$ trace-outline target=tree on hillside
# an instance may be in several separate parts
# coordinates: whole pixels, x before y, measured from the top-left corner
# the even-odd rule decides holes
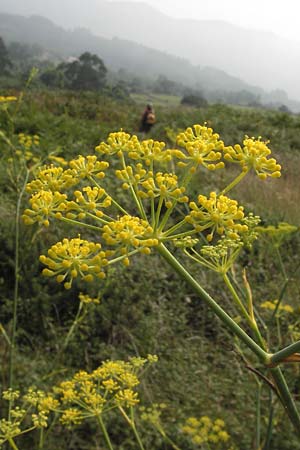
[[[77,59],[68,63],[63,63],[58,66],[58,70],[63,70],[66,83],[66,87],[76,90],[97,90],[101,89],[105,86],[107,70],[102,60],[97,55],[85,52]]]
[[[8,71],[8,69],[12,67],[12,64],[9,57],[7,49],[1,36],[0,39],[0,75],[5,75]]]

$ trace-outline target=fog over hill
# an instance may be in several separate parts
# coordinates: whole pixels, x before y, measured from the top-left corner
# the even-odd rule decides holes
[[[25,0],[1,0],[0,11],[26,15],[37,14],[47,17],[60,25],[71,29],[78,26],[87,28],[95,34],[107,38],[116,37],[136,42],[148,47],[169,53],[188,60],[195,65],[215,67],[243,80],[250,84],[259,86],[268,91],[276,89],[284,89],[291,98],[300,100],[300,43],[290,41],[269,32],[247,29],[221,21],[205,21],[171,18],[148,5],[144,2],[109,2],[105,0],[86,0],[84,3],[80,0]]]

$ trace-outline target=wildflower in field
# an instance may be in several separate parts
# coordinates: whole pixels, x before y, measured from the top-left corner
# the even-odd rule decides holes
[[[94,281],[94,277],[102,279],[105,277],[104,267],[108,264],[106,254],[101,248],[101,244],[89,242],[78,237],[70,240],[66,238],[51,247],[48,251],[48,256],[41,255],[39,260],[49,268],[43,269],[43,275],[50,277],[55,276],[58,282],[64,282],[65,288],[70,289],[72,285],[73,279],[78,277],[88,282]]]
[[[210,128],[203,125],[194,125],[193,128],[189,127],[185,131],[178,134],[177,139],[178,145],[185,148],[187,154],[177,152],[175,157],[188,161],[179,163],[180,167],[185,167],[189,161],[196,163],[196,165],[202,165],[208,169],[211,170],[219,169],[224,167],[224,162],[220,161],[224,147],[224,143],[219,139],[219,135]]]
[[[136,389],[140,382],[139,375],[146,363],[151,364],[153,360],[152,354],[150,358],[141,358],[138,365],[135,357],[133,363],[131,359],[127,362],[120,360],[113,361],[109,360],[104,362],[96,369],[90,373],[83,371],[76,373],[72,379],[63,382],[55,388],[56,395],[58,395],[63,406],[61,420],[62,423],[69,426],[80,422],[85,419],[93,417],[99,417],[113,409],[126,409],[134,406],[139,403],[138,393]]]
[[[133,217],[125,215],[118,220],[107,224],[103,226],[103,237],[107,245],[112,246],[121,246],[121,253],[126,254],[129,252],[131,247],[139,249],[144,253],[149,253],[151,247],[158,245],[158,240],[153,237],[153,229],[146,221],[137,217]]]
[[[245,216],[243,207],[225,195],[226,189],[220,193],[212,192],[207,196],[199,194],[196,201],[190,199],[188,189],[198,164],[211,170],[225,166],[221,159],[223,154],[235,160],[217,133],[205,125],[193,125],[177,135],[177,142],[182,149],[167,149],[165,143],[150,139],[141,141],[136,137],[122,131],[109,134],[107,141],[100,143],[95,150],[108,161],[99,160],[96,155],[79,156],[69,162],[68,168],[52,164],[36,170],[36,178],[27,185],[27,191],[32,194],[30,200],[31,208],[24,211],[23,222],[29,225],[36,223],[47,226],[55,219],[97,232],[97,244],[91,243],[93,250],[86,259],[80,251],[88,246],[88,241],[65,240],[50,249],[48,256],[41,256],[41,260],[47,267],[42,273],[47,276],[55,276],[58,282],[64,282],[65,288],[70,288],[75,278],[91,281],[97,278],[103,278],[105,265],[121,262],[128,266],[133,255],[137,253],[151,254],[151,250],[163,243],[171,242],[180,247],[197,261],[224,274],[234,262],[242,246],[249,245],[258,236],[253,226],[258,224],[258,219],[252,215]],[[257,170],[263,171],[267,168],[275,173],[272,161],[262,155],[270,153],[262,142],[244,141],[245,150],[238,161],[242,164],[256,164]],[[116,195],[120,193],[120,189],[111,190],[111,175],[121,183],[121,187],[131,198],[131,206],[125,208]],[[204,246],[203,251],[199,250],[200,243],[199,236],[205,230],[208,243],[213,241],[215,236],[223,239],[215,246]],[[73,258],[67,249],[74,244],[79,252]],[[228,191],[239,181],[239,177],[229,185]],[[245,157],[246,153],[254,155],[251,161]],[[52,255],[58,251],[67,253],[61,254]],[[100,245],[98,254],[95,245]],[[238,153],[238,146],[232,149]],[[198,246],[191,244],[194,239]],[[110,177],[105,176],[110,169]]]
[[[261,308],[273,311],[276,309],[278,301],[279,301],[277,298],[276,300],[270,301],[269,300],[262,303],[260,305]],[[293,312],[294,314],[294,309],[291,305],[287,304],[279,304],[278,309],[278,311],[280,311],[292,314]]]
[[[243,148],[238,144],[224,148],[224,158],[228,161],[237,163],[241,166],[243,171],[246,172],[253,168],[260,179],[265,179],[269,176],[275,178],[280,177],[281,173],[281,167],[274,158],[267,159],[271,152],[267,145],[269,143],[259,140],[261,139],[257,139],[246,137],[243,142]]]
[[[20,395],[20,391],[14,391],[10,389],[2,393],[3,399],[11,402],[10,419],[0,419],[0,445],[8,441],[14,449],[14,439],[21,434],[27,433],[37,428],[44,428],[48,426],[50,418],[50,414],[59,408],[59,402],[54,396],[43,391],[30,388],[24,395]]]
[[[193,417],[188,418],[185,423],[181,428],[182,433],[187,434],[190,438],[193,443],[201,448],[204,444],[209,445],[213,444],[213,449],[220,449],[225,450],[229,446],[230,436],[225,428],[225,422],[221,419],[212,420],[207,416],[203,416],[199,418]]]
[[[116,154],[120,156],[125,152],[134,152],[137,147],[138,149],[139,141],[136,135],[132,136],[129,134],[122,131],[114,133],[110,133],[107,139],[107,143],[102,142],[96,147],[96,151],[103,155],[108,155],[112,156],[112,155]]]
[[[42,225],[48,227],[50,223],[48,219],[58,217],[57,214],[62,212],[66,210],[66,206],[65,202],[67,198],[67,196],[58,192],[54,192],[41,190],[30,197],[31,209],[26,209],[23,214],[22,218],[25,224],[30,225],[37,222]]]
[[[96,177],[98,179],[102,179],[105,175],[104,171],[109,167],[109,163],[104,161],[99,161],[95,155],[89,155],[85,157],[80,155],[77,159],[70,160],[69,166],[73,169],[73,174],[77,176],[78,178],[83,179],[92,176]]]
[[[298,231],[299,231],[299,227],[290,224],[285,222],[279,222],[276,226],[272,225],[264,226],[260,226],[256,227],[257,232],[263,236],[269,238],[276,247],[280,247],[280,245],[294,233]]]
[[[27,192],[32,193],[37,193],[42,190],[44,191],[59,192],[65,191],[73,186],[77,184],[77,182],[74,171],[70,169],[65,170],[61,167],[56,167],[51,165],[49,166],[44,166],[40,167],[36,173],[36,177],[34,180],[27,184],[26,188]]]
[[[84,304],[99,304],[100,302],[100,301],[99,297],[93,298],[88,295],[89,294],[83,294],[81,291],[79,294],[79,300]]]
[[[17,101],[17,97],[13,96],[0,96],[0,103],[8,103],[12,102]]]
[[[233,239],[238,239],[239,233],[247,231],[248,229],[247,225],[241,223],[241,221],[244,217],[244,211],[243,207],[238,205],[237,201],[231,199],[223,195],[218,196],[215,192],[211,192],[209,198],[203,195],[198,195],[198,202],[192,202],[189,204],[190,212],[185,218],[186,222],[191,223],[197,231],[203,231],[210,228],[210,232],[207,236],[208,241],[212,240],[215,232],[219,235],[227,234],[227,236]]]

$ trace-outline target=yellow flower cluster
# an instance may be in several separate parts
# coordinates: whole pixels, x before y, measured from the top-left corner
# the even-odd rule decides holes
[[[52,395],[39,390],[29,389],[25,395],[21,396],[19,391],[7,390],[9,391],[4,391],[2,395],[5,400],[12,402],[12,406],[9,420],[5,419],[0,419],[0,445],[4,443],[8,440],[12,440],[19,435],[23,434],[36,428],[44,428],[48,426],[49,416],[52,411],[56,411],[59,406],[59,402]],[[17,401],[19,405],[15,405]]]
[[[299,231],[299,227],[290,224],[285,222],[281,222],[276,225],[277,226],[272,225],[264,226],[260,226],[256,227],[257,232],[261,234],[270,238],[274,244],[278,247],[282,244],[284,240],[290,237],[290,235],[298,231]]]
[[[150,253],[151,247],[170,241],[186,249],[189,240],[197,237],[197,233],[206,231],[208,243],[212,241],[215,235],[238,241],[239,245],[228,246],[225,255],[224,242],[210,252],[215,261],[210,261],[219,270],[228,270],[229,263],[233,261],[241,242],[245,245],[250,243],[256,236],[252,226],[250,217],[245,217],[243,207],[224,194],[232,189],[252,166],[261,175],[267,173],[275,177],[280,168],[273,159],[266,159],[270,152],[265,142],[247,138],[244,142],[244,148],[237,146],[227,148],[217,133],[205,125],[193,125],[177,135],[177,142],[181,149],[167,149],[165,143],[150,139],[141,141],[136,137],[122,131],[110,134],[106,142],[101,142],[96,149],[106,160],[98,160],[96,155],[81,156],[57,166],[53,164],[41,167],[36,173],[36,178],[27,185],[27,190],[31,195],[30,201],[31,207],[25,210],[23,216],[24,223],[29,225],[37,223],[46,227],[55,219],[96,231],[98,240],[109,247],[106,253],[101,252],[100,261],[88,265],[89,269],[80,271],[78,267],[68,262],[72,268],[67,273],[62,264],[55,259],[55,264],[47,260],[54,268],[44,270],[45,275],[56,276],[58,281],[64,281],[66,287],[70,287],[73,279],[78,276],[88,281],[93,279],[95,272],[101,278],[105,273],[99,267],[109,263],[106,258],[110,257],[109,265],[122,261],[125,265],[129,265],[129,257],[139,252]],[[188,195],[188,188],[199,164],[211,170],[223,167],[224,163],[220,160],[224,154],[228,161],[239,162],[243,171],[219,194],[211,192],[209,196],[197,195],[197,201],[191,201]],[[131,203],[125,207],[120,202],[124,196],[116,197],[120,190],[110,185],[111,177],[105,178],[106,170],[110,169],[131,197]],[[194,257],[208,261],[209,257],[198,252]],[[189,210],[181,208],[181,203],[189,203]],[[77,262],[82,259],[78,255]],[[183,170],[178,170],[178,164]]]
[[[26,209],[22,216],[23,222],[27,225],[31,225],[37,222],[38,223],[47,227],[50,225],[49,218],[53,217],[60,218],[61,213],[66,210],[66,202],[67,196],[58,192],[54,192],[41,190],[32,196],[29,201],[31,205],[32,209]]]
[[[191,417],[186,420],[185,424],[181,427],[181,431],[185,434],[189,435],[193,443],[201,448],[203,444],[214,445],[214,448],[219,448],[225,450],[225,444],[229,442],[230,437],[228,433],[225,429],[225,424],[223,420],[217,419],[214,421],[207,416],[203,416],[199,418]]]
[[[23,134],[25,133],[19,133],[18,137],[18,141],[20,145],[24,146],[25,148],[29,149],[34,145],[39,145],[40,141],[40,139],[38,135],[32,135],[34,136]]]
[[[185,148],[188,154],[181,153],[177,152],[176,155],[178,158],[187,160],[196,163],[196,165],[202,165],[208,169],[211,170],[219,169],[224,167],[224,162],[220,161],[224,147],[223,141],[219,139],[219,135],[210,128],[203,125],[194,125],[193,128],[189,127],[183,132],[178,134],[177,139],[178,145]],[[180,164],[183,168],[186,164],[181,162]]]
[[[36,178],[34,180],[27,184],[26,188],[27,192],[32,193],[36,193],[42,190],[44,191],[59,192],[64,191],[68,189],[77,184],[77,180],[74,173],[71,169],[65,170],[61,167],[56,167],[51,165],[49,166],[44,166],[39,169],[36,174]]]
[[[17,101],[17,97],[13,96],[0,96],[0,104],[6,103],[10,103],[16,101]]]
[[[80,155],[77,159],[70,161],[69,166],[73,169],[73,173],[80,179],[89,178],[91,175],[101,180],[105,175],[104,171],[109,167],[109,163],[104,161],[99,161],[95,155],[89,155],[85,157]]]
[[[273,300],[275,301],[266,301],[262,303],[261,303],[260,307],[264,309],[268,309],[269,310],[274,311],[278,302],[278,300]],[[285,304],[280,304],[278,308],[278,311],[281,311],[289,313],[294,313],[294,309],[291,305]]]
[[[93,243],[79,238],[69,239],[65,238],[62,242],[59,242],[51,247],[48,251],[48,256],[42,255],[40,257],[40,261],[48,267],[43,270],[43,275],[51,277],[55,276],[58,282],[63,282],[66,289],[71,289],[73,279],[79,277],[85,281],[89,282],[93,281],[95,277],[102,279],[105,277],[104,268],[108,263],[105,252],[101,249],[101,243]]]
[[[100,304],[100,299],[99,297],[93,298],[91,297],[87,294],[79,293],[79,299],[81,303],[86,304]]]
[[[121,132],[110,133],[107,139],[107,143],[102,142],[96,147],[96,151],[103,155],[111,155],[117,154],[118,156],[122,156],[123,152],[134,152],[139,146],[139,141],[136,135],[131,136],[130,134],[120,131]]]
[[[259,139],[250,138],[246,137],[243,142],[243,148],[238,144],[224,148],[224,158],[228,161],[237,163],[241,165],[243,171],[248,172],[252,167],[260,179],[265,179],[269,176],[276,178],[281,176],[281,167],[274,158],[267,159],[271,152],[267,145],[269,142],[264,142]]]
[[[150,247],[158,245],[158,240],[153,237],[153,229],[146,221],[137,217],[133,217],[128,215],[124,215],[118,220],[107,224],[103,226],[103,232],[102,236],[106,242],[107,245],[114,246],[121,245],[121,254],[128,254],[131,247],[138,249],[144,253],[149,254],[150,252]],[[128,263],[130,261],[124,260]]]
[[[164,200],[166,208],[170,208],[172,205],[172,200],[176,200],[180,203],[187,203],[190,199],[185,195],[184,195],[186,188],[178,186],[178,178],[175,174],[171,173],[167,173],[157,172],[153,177],[153,173],[149,173],[149,178],[141,183],[141,187],[145,190],[139,190],[138,195],[142,198],[155,198],[159,197]]]
[[[146,363],[152,364],[158,358],[150,354],[148,358],[133,358],[127,362],[120,360],[103,362],[102,365],[92,372],[81,371],[75,374],[72,379],[61,383],[55,390],[59,397],[64,409],[61,422],[68,426],[79,423],[86,418],[100,416],[114,408],[128,408],[134,406],[139,403],[139,398],[136,389],[140,382],[138,375]]]
[[[93,187],[87,186],[82,189],[82,191],[76,190],[78,191],[73,192],[77,202],[69,202],[67,205],[68,212],[73,210],[75,214],[71,213],[67,213],[66,217],[70,218],[74,218],[78,215],[79,218],[84,218],[86,212],[92,213],[98,217],[102,217],[104,214],[102,210],[104,208],[108,208],[111,204],[111,197],[107,195],[104,189],[99,187]],[[75,213],[77,209],[77,214]]]
[[[244,217],[243,207],[238,205],[237,201],[231,199],[223,195],[217,195],[216,192],[211,192],[209,198],[200,194],[198,197],[198,204],[192,202],[189,204],[191,211],[186,217],[185,219],[187,223],[191,223],[197,231],[202,231],[207,229],[211,229],[211,231],[207,236],[208,241],[212,240],[215,232],[219,235],[226,233],[227,236],[233,239],[238,239],[240,233],[246,232],[248,229],[247,225],[242,224],[241,221]]]

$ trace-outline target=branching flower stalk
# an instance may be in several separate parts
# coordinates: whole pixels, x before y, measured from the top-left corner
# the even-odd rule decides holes
[[[258,236],[257,227],[259,219],[252,214],[246,215],[243,207],[225,194],[233,190],[244,177],[253,170],[260,180],[279,177],[281,168],[274,158],[269,157],[271,152],[266,141],[245,137],[243,145],[225,146],[219,135],[205,125],[194,125],[177,135],[178,148],[167,148],[165,143],[149,139],[143,141],[122,131],[110,134],[106,142],[102,142],[97,146],[95,155],[81,156],[69,162],[69,167],[63,168],[56,165],[45,166],[36,172],[36,178],[27,185],[27,191],[31,194],[30,207],[24,211],[23,218],[25,224],[49,227],[53,221],[60,221],[81,227],[82,235],[87,229],[88,241],[80,236],[58,242],[49,249],[47,255],[41,255],[40,260],[45,266],[42,275],[54,279],[68,289],[79,279],[89,282],[105,279],[108,266],[122,262],[127,267],[135,254],[149,255],[155,250],[207,305],[228,328],[237,337],[244,343],[270,372],[279,398],[299,435],[300,419],[296,407],[279,367],[271,367],[274,363],[279,364],[287,357],[292,357],[300,342],[276,356],[269,352],[257,324],[251,289],[245,276],[246,303],[241,299],[227,275],[244,247],[249,247]],[[220,274],[228,288],[234,303],[242,315],[242,321],[239,325],[198,282],[181,262],[180,252],[199,264]],[[207,196],[201,193],[194,198],[189,198],[189,188],[201,171],[206,169],[211,172],[224,169],[225,165],[235,163],[241,168],[241,173],[226,187]],[[107,180],[106,173],[112,170],[110,160],[120,164],[114,172],[114,177],[131,200],[124,205],[112,193],[114,189]],[[95,242],[90,241],[91,231],[95,231]],[[247,328],[252,329],[253,337],[247,332]],[[207,243],[202,243],[204,234]]]

